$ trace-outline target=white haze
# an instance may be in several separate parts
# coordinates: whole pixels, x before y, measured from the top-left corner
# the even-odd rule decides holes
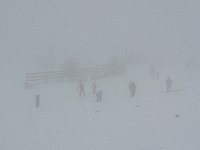
[[[98,1],[88,0],[84,1],[80,0],[27,0],[9,1],[1,0],[0,5],[1,30],[0,37],[1,44],[0,45],[1,59],[6,59],[10,61],[24,60],[24,63],[30,63],[38,57],[52,53],[59,59],[64,59],[65,56],[72,57],[77,60],[86,60],[97,61],[107,60],[111,57],[115,56],[126,57],[130,55],[142,55],[146,59],[154,60],[167,62],[171,61],[174,63],[198,58],[199,52],[199,30],[200,22],[198,18],[200,12],[199,8],[200,2],[196,0],[189,1],[171,0],[166,1],[154,0],[122,0],[104,0]]]
[[[199,99],[200,71],[200,22],[199,18],[200,10],[200,0],[195,0],[0,0],[0,66],[1,70],[0,91],[0,150],[132,150],[200,150],[200,123],[199,114],[200,103]],[[29,89],[24,89],[26,73],[60,70],[66,60],[72,60],[81,65],[95,66],[107,64],[113,58],[119,58],[125,61],[126,65],[125,73],[121,76],[112,77],[97,81],[98,90],[103,90],[103,100],[100,104],[95,102],[96,98],[91,92],[92,81],[85,82],[86,97],[80,98],[77,91],[77,83],[59,82],[40,84]],[[129,98],[128,84],[131,80],[135,81],[137,88],[135,97]],[[167,94],[165,82],[167,75],[173,79],[173,92]],[[38,93],[41,97],[41,108],[35,108],[35,97]],[[149,75],[151,64],[155,67],[156,78]],[[187,62],[190,66],[185,70]]]

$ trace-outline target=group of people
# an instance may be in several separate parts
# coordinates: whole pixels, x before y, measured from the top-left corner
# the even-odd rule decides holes
[[[96,95],[96,102],[101,102],[103,97],[103,92],[102,90],[98,90],[97,92],[97,86],[96,82],[93,82],[92,87],[92,91],[93,95]],[[79,95],[80,97],[85,96],[83,97],[87,96],[85,94],[85,87],[83,81],[80,80],[77,89],[78,87]],[[134,97],[136,93],[136,85],[134,81],[130,81],[129,86],[130,97]],[[173,83],[172,79],[169,77],[168,76],[165,82],[166,84],[166,90],[167,92],[171,92],[171,88]]]
[[[93,82],[92,87],[92,92],[95,96],[96,95],[97,100],[95,101],[100,102],[102,101],[103,94],[103,91],[102,90],[98,90],[97,92],[97,86],[96,82]],[[87,96],[85,94],[85,87],[83,81],[80,80],[77,89],[78,87],[79,95],[80,97],[85,96],[83,97]]]
[[[134,97],[136,92],[136,86],[135,82],[131,81],[130,80],[129,87],[130,97]],[[168,76],[165,82],[166,84],[166,92],[171,92],[171,90],[173,82],[171,78],[169,77]]]
[[[160,78],[159,71],[155,69],[156,68],[152,65],[150,69],[150,76],[154,78],[155,76],[158,80]],[[172,79],[169,77],[168,76],[165,82],[166,84],[166,88],[167,90],[165,91],[170,92],[171,92],[171,88],[173,83]]]

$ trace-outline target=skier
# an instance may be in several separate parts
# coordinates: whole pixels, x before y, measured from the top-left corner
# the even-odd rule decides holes
[[[99,90],[96,94],[97,99],[96,102],[101,102],[102,100],[103,95],[103,91],[101,90]]]
[[[130,97],[131,97],[135,96],[136,88],[135,82],[131,81],[129,84],[129,92],[131,93]]]
[[[83,93],[84,98],[85,96],[84,84],[80,79],[78,87],[79,91],[79,96],[81,97]]]
[[[167,92],[170,92],[171,91],[171,87],[173,82],[171,78],[169,77],[168,76],[166,80]]]
[[[94,96],[96,93],[96,86],[97,88],[96,82],[93,82],[92,87]]]

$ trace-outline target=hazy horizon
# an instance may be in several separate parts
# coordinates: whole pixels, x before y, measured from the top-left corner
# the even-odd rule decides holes
[[[78,0],[61,0],[57,1],[51,0],[27,0],[9,1],[3,0],[0,2],[1,32],[0,37],[1,43],[0,45],[1,59],[7,59],[11,61],[19,59],[29,63],[39,57],[46,55],[54,55],[59,59],[66,57],[72,57],[76,60],[90,60],[99,61],[106,60],[114,56],[126,57],[131,55],[142,56],[146,59],[164,61],[186,61],[199,58],[199,29],[200,21],[197,19],[200,12],[199,7],[200,2],[196,0],[188,1],[172,0],[164,1],[154,0],[150,1],[146,0],[126,0],[122,1],[116,0],[108,0],[96,1],[88,0],[84,1]]]

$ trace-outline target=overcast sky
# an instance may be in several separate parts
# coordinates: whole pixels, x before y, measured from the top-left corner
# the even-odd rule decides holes
[[[126,56],[132,53],[141,54],[150,57],[157,57],[164,58],[168,60],[181,58],[188,59],[195,57],[197,58],[200,53],[200,37],[200,22],[199,18],[200,10],[200,0],[0,0],[0,17],[1,21],[0,26],[0,59],[10,56],[11,61],[14,57],[22,59],[37,57],[46,53],[53,53],[58,56],[71,56],[76,58],[89,59],[104,59],[113,56]]]

